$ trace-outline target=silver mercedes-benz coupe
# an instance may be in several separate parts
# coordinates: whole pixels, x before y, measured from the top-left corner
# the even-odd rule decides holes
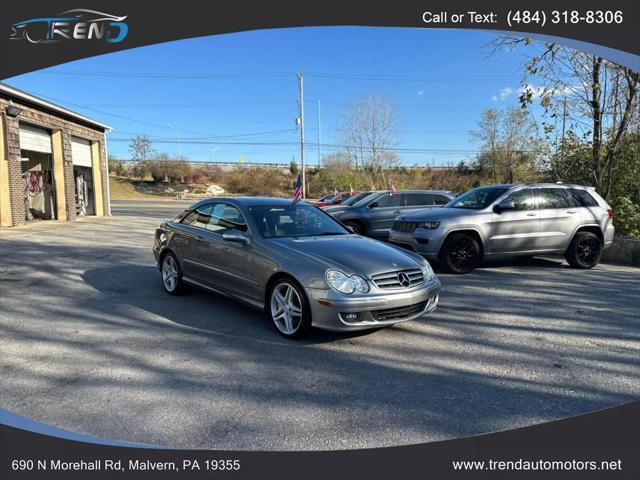
[[[376,328],[417,318],[436,309],[441,285],[427,261],[418,255],[391,245],[357,235],[323,211],[303,202],[294,203],[284,199],[235,197],[205,199],[193,205],[174,219],[161,223],[156,231],[153,249],[161,274],[163,287],[171,295],[179,293],[186,284],[196,285],[234,298],[263,310],[281,335],[291,338],[299,338],[308,334],[312,326],[330,330],[356,330]]]

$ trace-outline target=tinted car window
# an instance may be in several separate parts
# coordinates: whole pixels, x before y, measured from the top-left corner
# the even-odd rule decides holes
[[[358,202],[371,194],[371,192],[361,192],[356,194],[341,202],[341,205],[345,206],[350,205],[352,205]]]
[[[198,207],[189,213],[182,219],[181,223],[195,227],[201,228],[205,229],[210,220],[212,207],[214,206],[212,204],[209,204]]]
[[[398,194],[392,195],[387,193],[376,199],[375,202],[379,208],[392,207],[398,207],[402,205],[402,195]]]
[[[433,204],[437,206],[442,206],[447,204],[450,200],[450,198],[446,197],[447,196],[436,194],[431,194],[432,200],[433,200]]]
[[[589,207],[594,206],[598,206],[597,202],[586,190],[576,189],[571,189],[568,191],[570,196],[574,201],[576,206]]]
[[[243,232],[247,232],[247,227],[240,211],[232,205],[219,203],[220,204],[214,204],[209,221],[206,227],[207,230],[222,234],[226,231],[235,229]]]
[[[434,205],[432,196],[428,194],[420,193],[405,193],[406,202],[406,206],[430,206]]]
[[[507,197],[514,202],[515,210],[531,210],[535,209],[535,199],[533,190],[529,189],[525,189],[514,192]]]
[[[564,189],[551,188],[536,189],[538,200],[538,208],[541,209],[564,208],[569,208],[573,206],[569,198],[565,193]]]
[[[353,196],[350,194],[344,194],[340,199],[338,202],[338,204],[342,204],[343,203],[347,200]]]

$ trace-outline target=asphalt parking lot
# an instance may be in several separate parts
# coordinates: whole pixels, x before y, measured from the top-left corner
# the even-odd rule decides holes
[[[311,339],[296,343],[279,337],[260,313],[211,293],[192,289],[182,297],[170,297],[163,292],[150,247],[155,224],[184,208],[179,202],[113,201],[113,218],[86,218],[71,224],[45,223],[1,232],[0,265],[1,310],[1,407],[66,429],[110,439],[188,448],[285,450],[357,448],[410,444],[503,430],[581,414],[640,398],[640,269],[602,264],[590,271],[572,270],[559,258],[494,262],[466,276],[441,275],[443,290],[439,310],[424,318],[385,329],[354,335],[314,332]]]

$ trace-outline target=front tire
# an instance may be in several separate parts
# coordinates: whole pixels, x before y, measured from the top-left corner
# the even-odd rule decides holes
[[[450,273],[463,274],[471,272],[475,267],[480,258],[480,248],[476,239],[469,235],[461,233],[449,236],[442,247],[439,258],[439,262],[443,269]]]
[[[603,244],[599,237],[591,232],[584,231],[577,232],[565,254],[565,257],[570,266],[574,268],[587,269],[592,268],[598,264],[603,254]]]
[[[291,279],[283,278],[274,283],[269,293],[269,302],[265,309],[268,316],[278,332],[283,336],[287,338],[294,339],[303,338],[309,335],[311,327],[311,314],[310,307],[305,294],[299,285]]]
[[[182,279],[182,271],[178,259],[172,252],[169,252],[163,257],[160,270],[162,278],[162,283],[165,291],[171,295],[176,295],[181,293],[184,289],[184,283]]]

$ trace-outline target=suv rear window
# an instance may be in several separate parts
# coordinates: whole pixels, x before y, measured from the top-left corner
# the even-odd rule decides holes
[[[555,188],[542,188],[536,190],[538,208],[541,209],[568,208],[573,207],[572,202],[568,195],[565,193],[565,189]]]
[[[405,204],[407,206],[429,206],[433,205],[433,200],[431,196],[427,194],[421,193],[409,193],[405,194]]]
[[[402,205],[402,194],[397,194],[393,195],[388,193],[383,195],[376,199],[374,203],[377,203],[378,208],[394,207],[398,207]]]
[[[570,196],[575,202],[576,206],[589,207],[594,206],[598,206],[597,202],[586,190],[578,189],[570,189],[569,192]]]

